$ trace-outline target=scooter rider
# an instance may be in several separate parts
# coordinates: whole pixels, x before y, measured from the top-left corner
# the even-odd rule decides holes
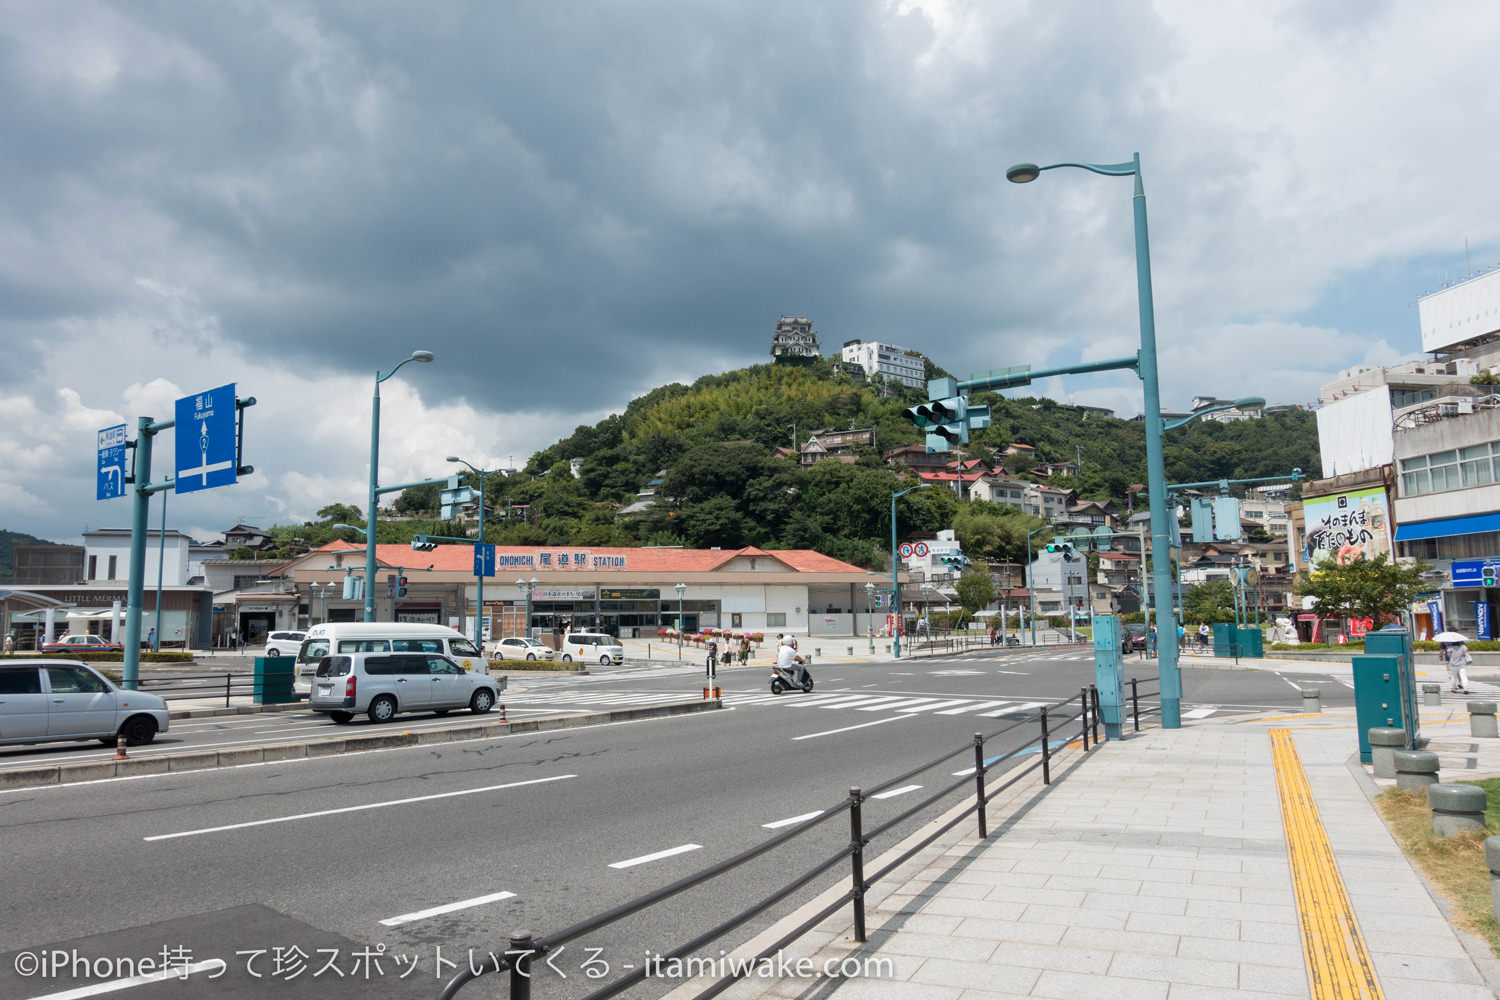
[[[799,686],[805,687],[808,679],[808,672],[805,665],[805,660],[798,655],[790,639],[783,639],[777,653],[777,669],[789,677],[794,677]],[[794,663],[798,665],[797,671],[793,674],[792,667]]]

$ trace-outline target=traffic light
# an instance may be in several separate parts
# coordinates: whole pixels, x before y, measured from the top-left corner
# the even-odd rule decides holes
[[[1485,563],[1482,568],[1482,585],[1487,588],[1493,588],[1500,584],[1497,578],[1500,578],[1500,565]]]
[[[1063,561],[1072,561],[1074,557],[1074,549],[1072,544],[1061,537],[1056,537],[1045,547],[1049,553],[1061,553]]]
[[[399,599],[407,597],[408,589],[408,579],[404,574],[397,577],[396,588],[396,595]]]
[[[903,414],[919,428],[926,430],[926,449],[928,453],[946,453],[952,444],[968,444],[970,430],[989,427],[989,407],[969,405],[967,396],[959,394],[956,380],[948,377],[928,381],[928,401],[903,410]]]
[[[470,502],[477,498],[477,492],[469,487],[459,487],[459,475],[449,476],[446,489],[440,490],[439,496],[440,504],[440,519],[445,520],[452,520],[457,514],[457,508]]]
[[[437,543],[429,539],[429,537],[424,535],[416,535],[411,542],[412,549],[418,551],[431,551],[437,547]]]

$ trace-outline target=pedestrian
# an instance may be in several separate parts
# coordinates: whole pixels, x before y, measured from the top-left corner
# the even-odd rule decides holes
[[[1469,694],[1467,668],[1472,662],[1472,657],[1466,644],[1462,641],[1446,642],[1442,644],[1443,658],[1448,667],[1450,679],[1450,692]]]
[[[8,656],[14,651],[14,633],[7,633],[4,640],[4,653]]]
[[[1177,628],[1177,638],[1179,650],[1185,649],[1185,636],[1186,634],[1184,625],[1179,621]]]
[[[156,631],[154,627],[149,630],[145,640],[145,645],[153,652],[157,651],[156,638]]]
[[[231,650],[238,651],[239,647],[238,631],[234,628],[230,628],[228,636],[229,642],[229,647]]]
[[[707,646],[707,656],[706,660],[707,676],[711,680],[715,677],[716,673],[718,654],[718,648],[717,639],[711,637],[708,641]]]
[[[739,662],[742,667],[747,663],[751,648],[751,644],[748,635],[742,635],[740,642],[739,653]]]
[[[1147,637],[1146,654],[1147,658],[1155,658],[1157,654],[1157,632],[1155,624],[1150,626]]]
[[[1209,645],[1210,628],[1206,622],[1200,621],[1197,629],[1199,646],[1205,648]]]

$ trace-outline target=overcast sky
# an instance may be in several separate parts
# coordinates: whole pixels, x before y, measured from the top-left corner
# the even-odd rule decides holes
[[[1500,13],[1494,3],[1274,2],[839,2],[344,2],[7,0],[0,23],[0,527],[72,542],[88,527],[128,527],[130,500],[94,500],[96,430],[145,415],[169,419],[174,399],[231,382],[260,402],[247,415],[245,457],[257,471],[234,486],[170,499],[167,524],[207,541],[239,520],[262,526],[304,520],[330,501],[365,505],[372,381],[418,348],[435,352],[435,364],[409,364],[382,386],[382,482],[446,475],[450,452],[486,467],[509,466],[658,385],[763,362],[779,314],[811,316],[827,355],[849,338],[887,340],[923,351],[954,373],[1129,355],[1138,345],[1129,180],[1059,169],[1024,187],[1003,179],[1014,161],[1123,161],[1140,152],[1148,201],[1164,406],[1181,409],[1198,393],[1308,404],[1339,369],[1418,354],[1417,296],[1500,259],[1492,82]],[[1037,392],[1137,414],[1141,390],[1134,376],[1107,374],[1048,381]],[[153,478],[173,463],[165,442]]]

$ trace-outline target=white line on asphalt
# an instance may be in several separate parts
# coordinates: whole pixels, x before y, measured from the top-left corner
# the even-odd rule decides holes
[[[392,927],[464,909],[482,905],[514,897],[515,893],[507,891],[495,893],[434,907],[378,921],[383,926]]]
[[[162,969],[149,973],[37,996],[31,1000],[75,1000],[130,988],[140,985],[172,979],[185,979],[192,974],[208,971],[222,972],[228,967],[222,959],[210,959],[188,965]]]
[[[973,699],[956,699],[954,700],[944,700],[931,704],[896,710],[906,712],[934,712],[938,709],[947,709],[953,706],[974,704]]]
[[[701,849],[703,845],[693,844],[684,844],[673,848],[623,861],[610,864],[609,868],[622,869]]]
[[[1185,717],[1196,719],[1205,718],[1214,714],[1218,711],[1217,707],[1206,707],[1194,709],[1181,714]]]
[[[888,718],[866,723],[833,730],[810,734],[792,738],[793,742],[851,731],[894,721],[911,718],[911,715],[899,715]]]
[[[899,696],[885,695],[845,695],[831,698],[825,701],[795,700],[788,703],[796,707],[845,708],[878,705],[908,700]]]
[[[860,707],[859,711],[899,710],[904,711],[921,710],[917,707],[935,704],[935,699],[929,697],[900,700],[893,703],[886,703]]]
[[[770,829],[777,829],[807,821],[824,814],[825,810],[818,810],[813,812],[768,823],[762,824],[763,828]]]
[[[890,790],[870,796],[873,799],[886,799],[896,797],[922,788],[923,786],[919,784],[914,784]]]
[[[144,841],[151,842],[299,820],[448,798],[575,778],[575,773],[550,777],[429,795],[291,815],[208,828],[144,837]]]
[[[965,705],[965,707],[937,712],[935,714],[947,715],[968,714],[985,709],[989,709],[1012,704],[1014,703],[1010,701],[988,701]]]

